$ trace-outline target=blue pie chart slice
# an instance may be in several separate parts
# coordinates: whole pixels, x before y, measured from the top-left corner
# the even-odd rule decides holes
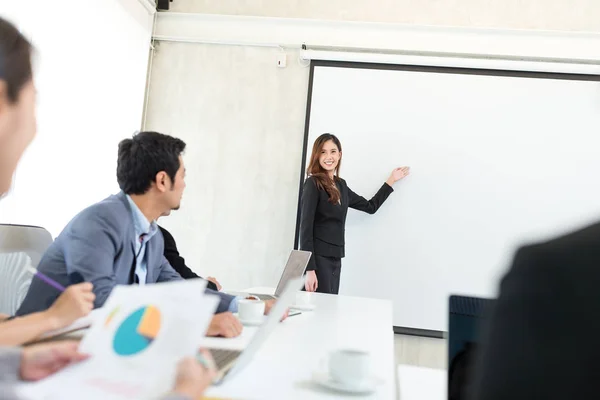
[[[152,314],[152,306],[149,307],[143,307],[135,311],[124,320],[118,328],[115,334],[113,342],[113,348],[116,354],[123,356],[133,356],[143,351],[149,347],[155,338],[139,332],[144,330],[140,328],[146,314]]]

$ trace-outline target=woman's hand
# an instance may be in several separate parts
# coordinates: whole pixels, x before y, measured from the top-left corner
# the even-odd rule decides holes
[[[56,329],[66,327],[78,319],[87,315],[93,310],[95,297],[92,284],[87,282],[77,284],[68,286],[67,288],[58,298],[46,312],[50,319],[56,322]]]
[[[396,182],[404,178],[409,175],[410,171],[410,167],[406,166],[403,167],[395,168],[386,182],[389,186],[391,186]]]
[[[22,355],[20,373],[21,379],[28,381],[37,381],[47,377],[73,363],[84,360],[89,356],[79,353],[77,350],[79,343],[74,341],[61,341],[24,347]]]
[[[317,290],[318,286],[318,282],[316,274],[314,270],[313,270],[306,272],[305,289],[307,292],[314,292]]]

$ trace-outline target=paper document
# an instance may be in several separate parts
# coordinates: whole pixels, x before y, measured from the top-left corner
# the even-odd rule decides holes
[[[78,319],[68,326],[63,328],[58,329],[46,332],[39,337],[38,340],[50,338],[58,336],[63,334],[72,332],[91,327],[96,320],[101,318],[101,314],[105,311],[102,307],[91,311],[91,313],[84,317]]]
[[[103,308],[102,318],[95,321],[84,337],[80,345],[80,351],[90,355],[90,359],[69,367],[53,376],[38,383],[21,386],[21,393],[25,398],[35,400],[67,399],[106,400],[158,399],[171,390],[174,383],[177,363],[184,357],[196,355],[219,300],[217,296],[204,295],[205,281],[199,279],[140,286],[119,286],[114,289]]]

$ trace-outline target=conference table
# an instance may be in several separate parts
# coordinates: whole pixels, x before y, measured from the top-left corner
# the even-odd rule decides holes
[[[346,397],[356,399],[393,399],[397,398],[393,330],[391,301],[385,300],[313,293],[310,298],[316,309],[290,317],[279,325],[268,338],[248,366],[218,386],[213,386],[205,396],[232,399],[337,399]],[[375,392],[366,396],[348,395],[323,388],[313,381],[313,373],[326,369],[328,352],[345,348],[367,350],[372,356],[372,375],[382,381]],[[241,336],[233,339],[215,338],[204,338],[203,346],[242,350],[259,328],[246,326]],[[273,294],[273,289],[260,287],[243,290],[249,293]]]
[[[291,316],[277,326],[262,345],[248,365],[218,385],[211,387],[205,395],[207,399],[247,400],[260,399],[299,399],[338,399],[342,398],[387,400],[397,398],[392,311],[392,303],[388,300],[311,293],[311,303],[315,305],[314,311],[303,311],[298,315]],[[369,395],[344,394],[320,386],[313,378],[313,374],[326,370],[327,354],[337,349],[356,349],[368,351],[372,358],[372,376],[381,381],[375,391]],[[242,350],[260,328],[245,326],[242,334],[235,339],[204,337],[201,345],[205,347]],[[252,293],[273,294],[274,288],[249,288],[240,293]],[[79,339],[86,331],[79,331],[65,336]],[[32,384],[23,384],[21,388],[31,394]]]

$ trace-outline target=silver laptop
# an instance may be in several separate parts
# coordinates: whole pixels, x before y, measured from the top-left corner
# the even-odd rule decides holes
[[[312,253],[310,252],[298,250],[292,250],[275,291],[275,295],[256,294],[252,293],[250,294],[257,297],[261,300],[270,300],[278,298],[282,293],[288,281],[295,278],[302,277],[308,264]]]
[[[288,279],[285,287],[264,322],[258,329],[244,350],[233,350],[210,348],[208,349],[215,361],[217,372],[217,377],[214,383],[218,384],[224,381],[225,378],[240,370],[248,364],[254,355],[267,339],[277,326],[288,308],[295,300],[296,293],[303,287],[305,278],[303,276],[291,279]]]

